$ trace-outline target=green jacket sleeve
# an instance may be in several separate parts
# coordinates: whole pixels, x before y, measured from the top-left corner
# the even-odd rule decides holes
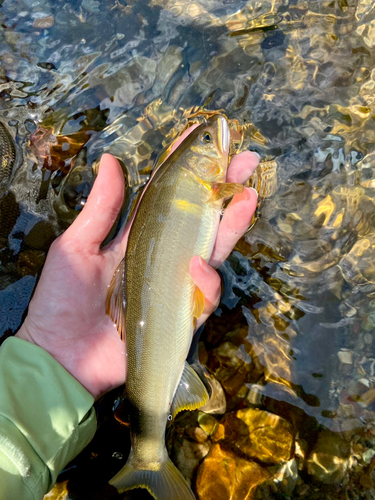
[[[96,430],[96,421],[93,396],[51,356],[41,348],[22,339],[11,337],[4,342],[0,349],[0,500],[41,500],[54,484],[57,476],[67,463],[77,455],[92,439]]]

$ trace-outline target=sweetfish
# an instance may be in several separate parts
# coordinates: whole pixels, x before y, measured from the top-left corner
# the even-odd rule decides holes
[[[12,176],[13,168],[15,164],[16,160],[16,149],[12,137],[5,126],[0,122],[0,199],[7,189]]]
[[[217,233],[222,205],[225,198],[243,190],[242,184],[225,183],[228,164],[230,132],[226,119],[220,115],[214,115],[194,129],[178,147],[156,170],[142,194],[131,228],[125,257],[113,277],[107,296],[107,312],[117,325],[121,335],[125,338],[125,324],[128,366],[125,394],[127,399],[131,437],[131,451],[126,464],[110,482],[120,493],[133,488],[146,488],[156,500],[194,500],[195,496],[184,478],[169,458],[165,444],[166,425],[181,410],[193,410],[207,403],[208,394],[204,385],[196,373],[186,362],[197,318],[203,313],[204,296],[194,283],[189,272],[189,264],[192,257],[198,255],[209,262]]]

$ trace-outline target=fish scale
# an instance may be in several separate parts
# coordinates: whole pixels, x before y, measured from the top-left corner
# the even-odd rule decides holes
[[[2,197],[8,187],[12,175],[13,169],[16,159],[16,149],[12,138],[10,134],[4,125],[0,121],[0,197]]]

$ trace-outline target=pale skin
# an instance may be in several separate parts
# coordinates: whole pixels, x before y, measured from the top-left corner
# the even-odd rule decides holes
[[[98,176],[85,206],[74,222],[51,246],[39,282],[29,306],[27,317],[16,336],[39,346],[47,351],[97,399],[110,390],[123,384],[126,378],[126,345],[120,338],[113,322],[105,313],[105,300],[108,286],[117,267],[125,254],[130,225],[105,248],[100,247],[115,221],[122,204],[124,193],[124,182],[122,170],[117,160],[109,154],[103,154]],[[257,197],[255,190],[246,188],[244,192],[234,196],[222,219],[209,265],[198,256],[193,257],[190,264],[191,277],[205,295],[205,309],[198,321],[198,328],[218,306],[221,285],[220,278],[215,269],[226,259],[236,243],[249,226],[256,207]],[[259,161],[258,155],[250,152],[244,152],[235,156],[228,170],[227,182],[243,183],[251,176]],[[181,141],[191,130],[181,136]]]

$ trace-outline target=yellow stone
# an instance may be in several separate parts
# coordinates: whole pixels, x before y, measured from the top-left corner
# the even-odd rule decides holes
[[[245,453],[249,456],[253,456],[266,463],[276,463],[290,460],[294,446],[294,438],[291,424],[279,416],[271,413],[255,409],[246,409],[237,411],[237,417],[247,425],[249,434]]]
[[[366,407],[373,403],[375,399],[375,389],[371,389],[360,396],[360,404],[364,407]]]
[[[197,495],[199,500],[250,500],[254,499],[257,486],[269,478],[269,473],[259,465],[257,463],[237,457],[233,452],[223,449],[220,444],[215,444],[198,470],[196,486]]]
[[[225,437],[225,429],[224,425],[220,423],[215,429],[215,431],[212,436],[212,440],[215,442],[223,440]]]
[[[277,415],[264,411],[249,408],[249,409],[240,410],[225,417],[221,422],[212,438],[215,441],[224,440],[234,451],[239,450],[241,454],[245,454],[248,458],[254,458],[268,464],[276,464],[289,461],[294,451],[294,437],[291,424]]]
[[[217,419],[213,416],[200,411],[198,414],[198,418],[197,418],[200,428],[209,436],[211,436],[215,430],[218,424],[218,423]]]
[[[52,489],[48,494],[43,497],[43,500],[68,500],[68,492],[67,487],[68,481],[65,481],[60,483],[56,483]]]

